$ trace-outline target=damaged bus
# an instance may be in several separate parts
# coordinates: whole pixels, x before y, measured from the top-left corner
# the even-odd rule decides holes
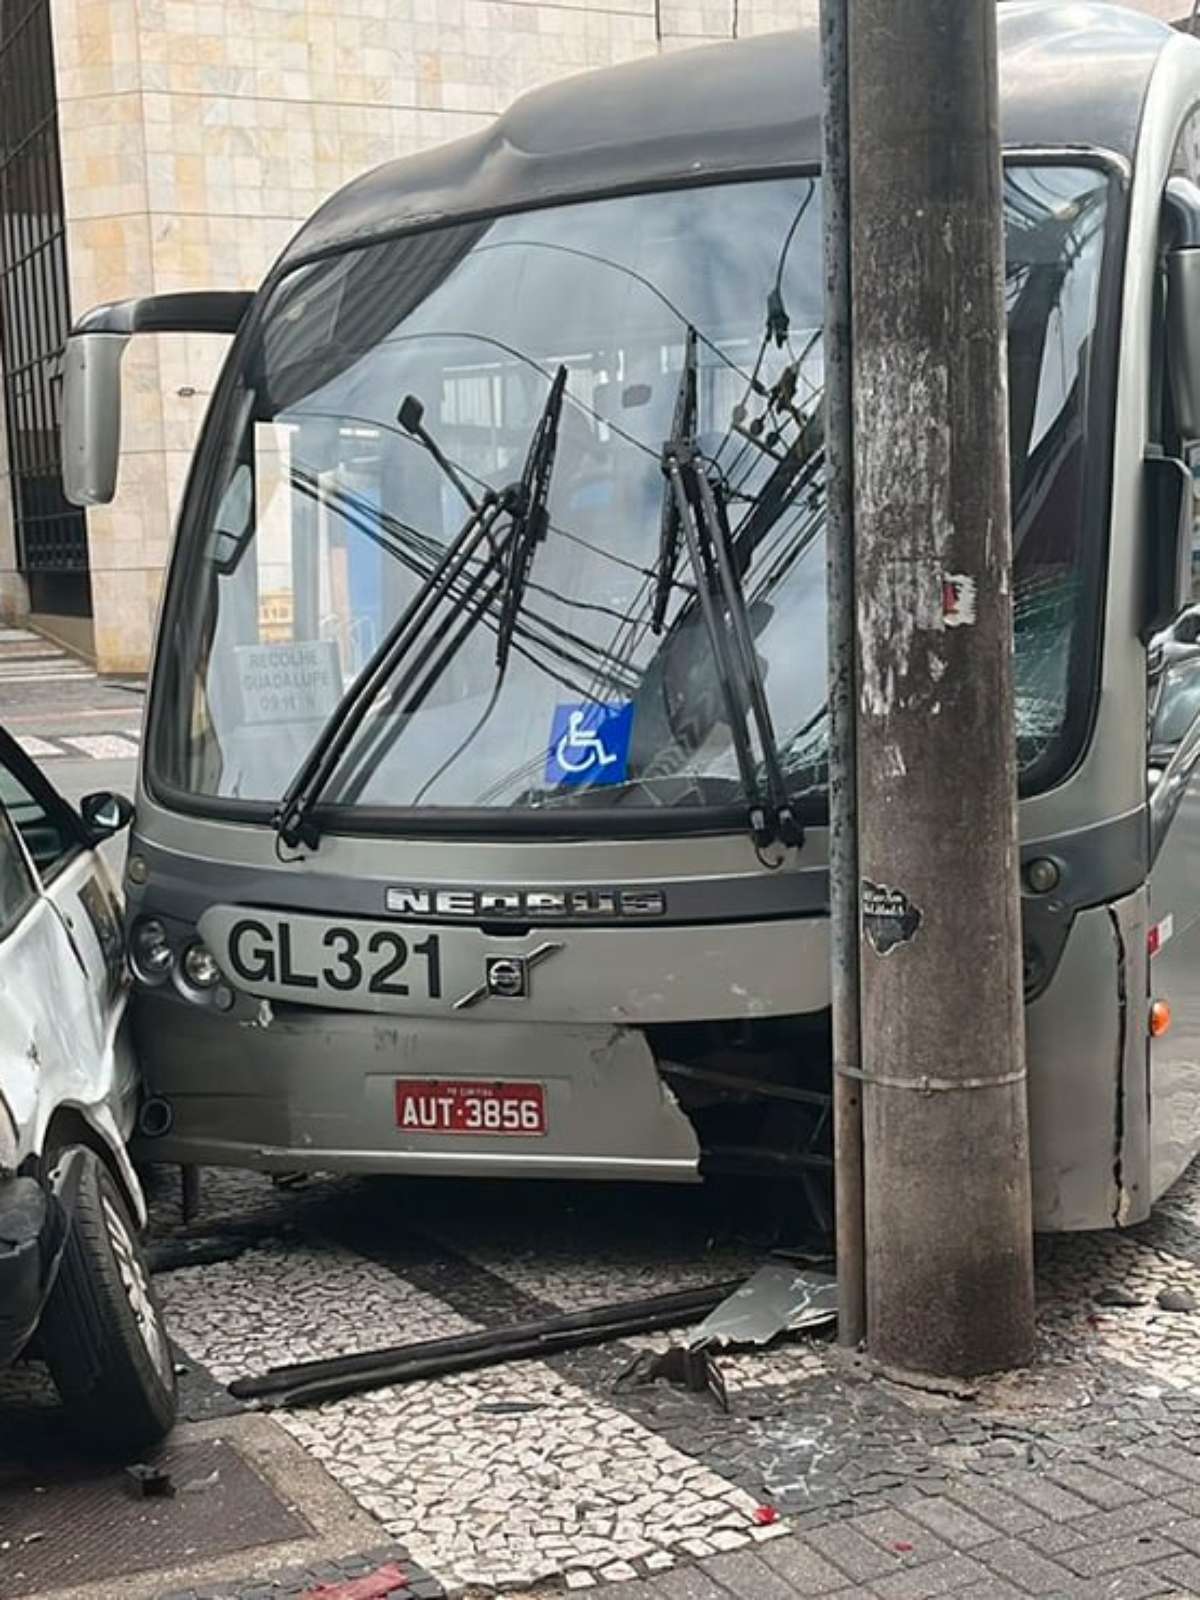
[[[301,230],[258,292],[167,294],[101,307],[80,319],[64,353],[65,461],[70,498],[95,506],[116,492],[120,358],[130,338],[169,330],[234,334],[186,485],[160,618],[126,884],[138,1044],[146,1083],[139,1154],[149,1159],[258,1168],[694,1181],[713,1173],[796,1177],[825,1216],[831,1167],[819,48],[815,30],[708,47],[589,74],[531,92],[484,131],[369,173],[330,199]],[[1138,1221],[1200,1144],[1200,726],[1189,728],[1150,776],[1151,642],[1190,600],[1191,448],[1200,420],[1200,44],[1118,7],[1019,1],[999,7],[1024,946],[1036,1224],[1049,1230]]]

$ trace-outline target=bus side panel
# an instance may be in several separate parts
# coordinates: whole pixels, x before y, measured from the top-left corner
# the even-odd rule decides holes
[[[1144,996],[1146,991],[1146,894],[1143,889],[1120,901],[1078,914],[1049,989],[1027,1008],[1027,1028],[1034,1222],[1039,1231],[1102,1229],[1144,1220],[1152,1201],[1150,1178],[1150,1126]]]
[[[1150,876],[1150,922],[1152,955],[1149,962],[1149,999],[1163,999],[1171,1006],[1171,1024],[1167,1032],[1150,1043],[1154,1157],[1153,1180],[1155,1199],[1180,1175],[1200,1148],[1200,765],[1187,777],[1185,790],[1169,822]]]

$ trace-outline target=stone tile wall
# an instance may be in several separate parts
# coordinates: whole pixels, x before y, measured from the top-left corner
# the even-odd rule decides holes
[[[549,79],[650,53],[659,47],[655,0],[308,0],[53,0],[73,310],[129,294],[216,285],[253,286],[296,229],[325,196],[364,169],[477,129],[524,90]],[[89,513],[97,660],[103,671],[134,671],[146,664],[172,523],[194,439],[224,350],[221,340],[181,338],[134,342],[127,356],[121,485],[116,505]],[[682,7],[679,28],[697,25]]]

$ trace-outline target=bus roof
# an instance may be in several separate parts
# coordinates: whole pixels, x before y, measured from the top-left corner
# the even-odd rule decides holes
[[[779,170],[820,160],[821,87],[818,30],[811,28],[665,54],[562,79],[525,94],[483,131],[388,164],[355,180],[328,200],[303,227],[278,264],[283,268],[327,250],[442,221],[638,189]],[[1006,0],[998,6],[1002,124],[1005,147],[1093,147],[1132,158],[1144,95],[1157,58],[1174,33],[1168,25],[1116,5],[1088,0]]]

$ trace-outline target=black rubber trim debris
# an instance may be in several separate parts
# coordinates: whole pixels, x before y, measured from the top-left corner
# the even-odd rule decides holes
[[[228,1388],[236,1398],[265,1401],[272,1408],[316,1404],[381,1387],[520,1360],[542,1358],[550,1354],[678,1326],[706,1315],[741,1286],[741,1279],[639,1300],[597,1307],[497,1329],[272,1368],[264,1374],[235,1380]]]

